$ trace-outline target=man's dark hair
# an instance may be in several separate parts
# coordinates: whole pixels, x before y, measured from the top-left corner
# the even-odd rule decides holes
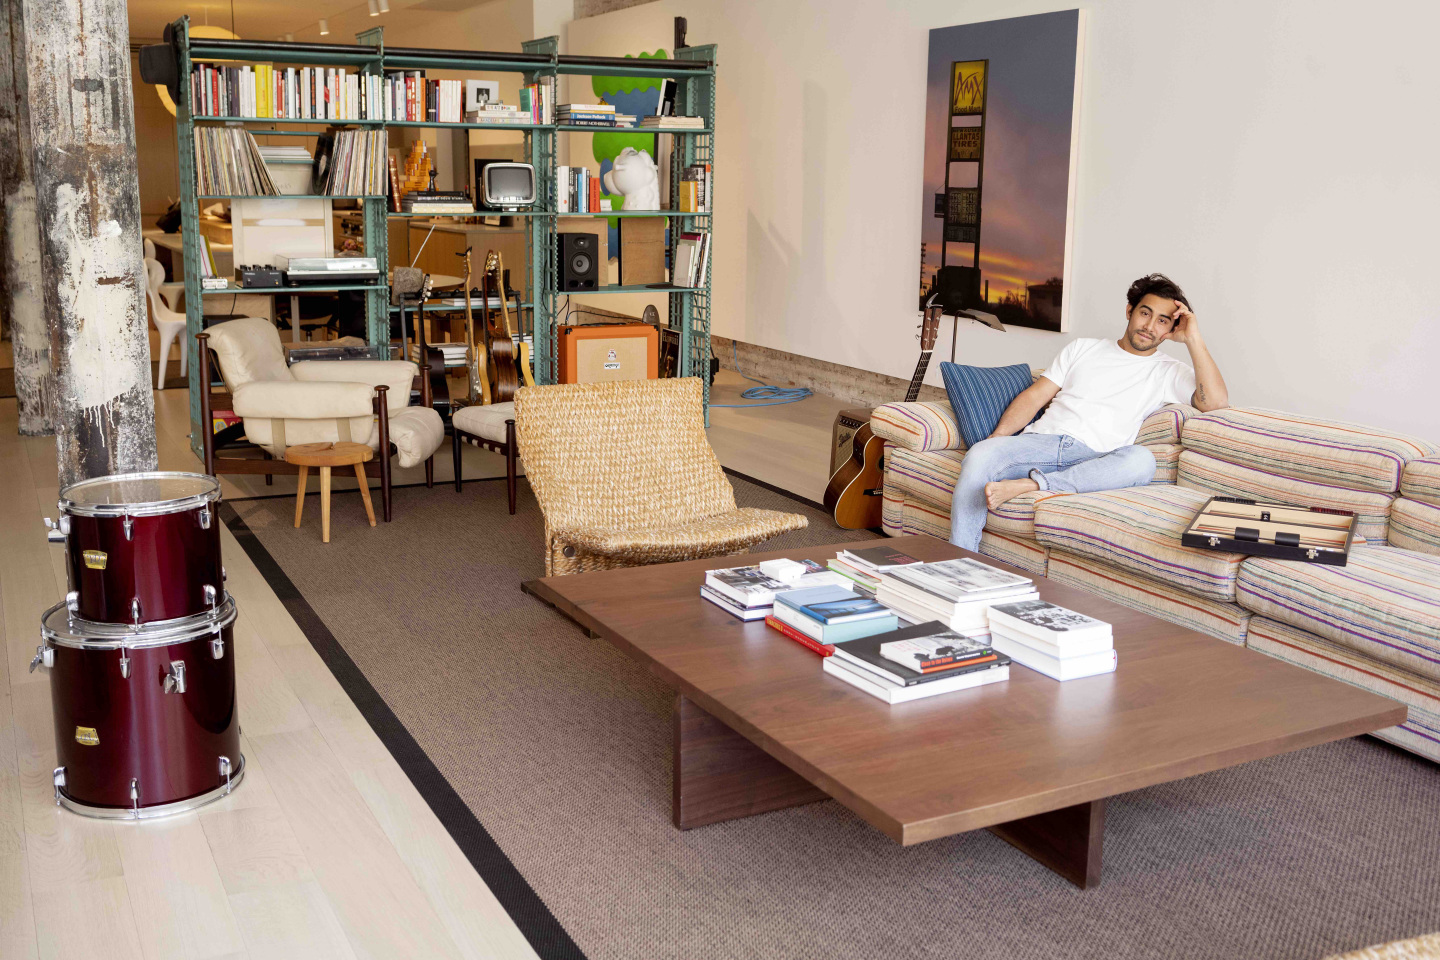
[[[1188,308],[1193,309],[1180,287],[1163,274],[1153,273],[1135,280],[1130,286],[1126,295],[1129,306],[1133,308],[1147,295],[1156,295],[1168,300],[1178,300]]]

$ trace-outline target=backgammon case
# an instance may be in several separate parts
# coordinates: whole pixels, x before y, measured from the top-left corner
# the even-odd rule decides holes
[[[1182,544],[1195,548],[1341,566],[1346,566],[1350,544],[1354,537],[1355,515],[1349,511],[1263,502],[1240,498],[1213,496],[1203,505],[1181,537]]]

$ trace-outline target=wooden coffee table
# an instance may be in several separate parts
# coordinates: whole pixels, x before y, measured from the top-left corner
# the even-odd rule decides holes
[[[1392,726],[1406,719],[1405,705],[1153,617],[1071,587],[1036,578],[1042,598],[1111,622],[1120,663],[1115,674],[1060,683],[1014,664],[1009,681],[891,706],[822,673],[817,656],[759,622],[743,623],[698,596],[704,570],[784,556],[825,561],[841,549],[874,546],[872,541],[538,579],[523,587],[644,663],[678,694],[674,709],[673,820],[686,829],[831,797],[904,846],[984,827],[1083,888],[1099,882],[1106,797]],[[1010,569],[931,537],[911,536],[885,543],[928,562],[967,555]]]

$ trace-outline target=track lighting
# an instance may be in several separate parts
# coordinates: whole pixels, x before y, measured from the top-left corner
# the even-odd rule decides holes
[[[319,19],[319,31],[321,36],[327,36],[330,32],[327,20],[323,19]]]
[[[376,17],[379,15],[379,11],[376,0],[368,0],[368,4],[369,16]]]
[[[287,42],[294,42],[294,35],[291,33],[287,33],[284,37]]]
[[[390,12],[388,0],[378,0],[379,9],[381,13],[386,13]]]

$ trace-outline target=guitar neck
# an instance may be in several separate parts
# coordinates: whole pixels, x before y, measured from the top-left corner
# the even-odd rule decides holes
[[[913,402],[918,398],[919,392],[928,368],[931,351],[922,351],[905,397],[904,402]]]

